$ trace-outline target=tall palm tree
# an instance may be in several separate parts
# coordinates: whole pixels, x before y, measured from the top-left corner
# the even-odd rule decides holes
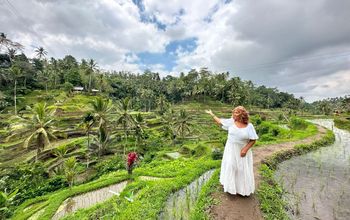
[[[134,123],[135,121],[135,135],[136,139],[134,147],[135,148],[136,148],[136,144],[139,145],[142,139],[143,139],[145,135],[145,130],[143,130],[147,127],[145,122],[141,114],[142,113],[138,113],[135,118]],[[137,149],[133,149],[135,150]]]
[[[99,158],[106,152],[107,148],[110,144],[111,140],[109,134],[107,130],[108,129],[104,127],[100,127],[98,133],[94,138],[95,143],[93,144],[97,146],[98,158]]]
[[[19,50],[23,50],[24,46],[17,42],[13,42],[12,40],[8,39],[5,33],[0,33],[0,53],[2,49],[3,51],[3,48]]]
[[[8,48],[7,53],[11,60],[11,63],[13,61],[17,52],[18,51],[14,48]]]
[[[38,58],[38,59],[42,60],[41,59],[46,57],[47,53],[47,51],[42,47],[38,47],[35,49],[36,55]]]
[[[127,143],[127,138],[129,130],[129,129],[135,125],[135,121],[133,117],[130,113],[130,107],[131,103],[129,97],[127,97],[122,100],[118,102],[118,113],[119,115],[117,119],[117,123],[122,125],[125,135],[125,142],[123,154],[125,155],[125,150]]]
[[[17,82],[18,78],[22,76],[22,69],[16,66],[12,66],[10,70],[11,74],[11,78],[13,79],[14,85],[14,94],[13,92],[14,98],[14,112],[16,116],[17,114]]]
[[[50,145],[50,139],[56,139],[53,128],[53,123],[54,111],[44,103],[36,103],[33,108],[27,106],[28,110],[32,113],[32,118],[25,119],[18,125],[13,126],[16,128],[21,127],[12,131],[13,134],[8,138],[15,136],[27,137],[22,145],[26,148],[28,148],[31,142],[34,140],[36,141],[36,151],[37,149],[36,157],[36,161],[38,160],[38,156],[45,147],[46,146]]]
[[[181,109],[179,114],[177,118],[175,120],[174,124],[176,132],[180,135],[180,137],[184,138],[187,133],[188,135],[191,131],[191,127],[194,125],[190,122],[190,118],[187,112],[183,109]]]
[[[89,75],[89,81],[88,90],[91,92],[92,77],[94,73],[98,68],[97,62],[92,59],[91,58],[88,62],[87,75]]]
[[[86,155],[87,163],[87,169],[89,164],[89,159],[90,141],[90,133],[92,128],[95,123],[95,119],[92,113],[90,112],[89,112],[84,115],[81,125],[80,123],[80,126],[84,129],[87,136],[87,157]]]
[[[108,126],[106,124],[108,120],[108,118],[112,110],[112,104],[111,100],[108,99],[106,100],[101,97],[95,97],[97,98],[90,102],[92,109],[93,118],[99,123],[99,128]]]
[[[164,114],[168,106],[168,103],[165,96],[163,94],[159,94],[161,95],[159,96],[157,101],[158,109],[159,114],[162,115]]]

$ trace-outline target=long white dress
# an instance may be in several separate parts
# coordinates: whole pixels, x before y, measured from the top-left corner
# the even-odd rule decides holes
[[[220,118],[222,124],[222,128],[228,131],[228,135],[224,151],[221,165],[220,178],[220,182],[223,186],[225,192],[232,194],[238,194],[242,195],[247,196],[254,193],[255,187],[253,168],[253,158],[252,151],[253,150],[249,149],[245,157],[241,157],[240,154],[241,150],[250,140],[254,140],[258,139],[254,126],[250,123],[244,128],[238,128],[235,124],[233,118],[226,119],[224,118]]]

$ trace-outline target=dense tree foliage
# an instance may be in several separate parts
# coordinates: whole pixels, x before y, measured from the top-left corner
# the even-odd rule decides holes
[[[33,89],[55,89],[62,88],[69,91],[73,89],[73,86],[83,86],[88,93],[94,89],[108,93],[111,98],[118,99],[129,97],[132,102],[132,108],[148,111],[158,108],[161,113],[164,113],[164,109],[165,101],[172,103],[176,103],[185,100],[205,100],[209,98],[218,100],[235,105],[240,105],[255,106],[263,108],[280,108],[285,107],[295,109],[299,108],[303,100],[287,93],[278,91],[276,88],[270,88],[263,86],[256,86],[250,81],[245,81],[236,76],[230,77],[229,72],[214,73],[206,68],[201,68],[200,70],[192,69],[187,74],[181,73],[179,77],[168,75],[161,79],[160,74],[146,70],[143,74],[119,71],[100,71],[97,64],[93,59],[77,61],[73,56],[67,55],[61,59],[50,58],[46,59],[47,51],[42,47],[35,48],[36,58],[30,59],[23,53],[17,54],[17,50],[12,46],[10,51],[2,51],[12,57],[12,68],[2,68],[0,74],[0,90],[2,93],[1,100],[3,109],[6,102],[7,105],[16,105],[16,95],[22,95]],[[3,36],[1,43],[4,49],[6,45],[10,45]]]

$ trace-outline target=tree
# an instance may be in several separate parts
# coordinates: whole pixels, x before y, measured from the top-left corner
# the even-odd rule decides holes
[[[74,184],[74,180],[77,173],[76,166],[77,166],[77,162],[75,157],[71,157],[67,159],[64,164],[65,171],[65,175],[66,179],[69,184],[69,185],[71,188]]]
[[[89,81],[88,88],[89,92],[91,92],[92,76],[94,75],[94,71],[96,71],[98,67],[96,61],[95,61],[92,59],[91,58],[88,62],[88,67],[86,73],[89,77]]]
[[[61,172],[62,166],[63,168],[62,163],[63,163],[66,156],[69,150],[68,146],[66,145],[61,145],[53,150],[53,154],[58,158],[58,164],[57,162],[59,169],[58,167],[58,172]]]
[[[106,152],[107,148],[109,145],[111,141],[108,133],[107,128],[103,127],[100,127],[98,131],[97,137],[96,135],[94,138],[94,145],[97,146],[97,150],[98,158],[99,158]]]
[[[170,108],[163,116],[162,119],[163,125],[164,123],[163,130],[163,136],[171,140],[173,145],[175,144],[174,140],[175,142],[176,135],[174,123],[175,119],[175,114],[174,110]]]
[[[87,150],[88,152],[86,157],[87,159],[87,169],[89,164],[90,163],[88,163],[90,147],[90,133],[93,126],[95,122],[95,119],[92,113],[90,112],[89,112],[84,115],[82,122],[80,126],[84,129],[87,136]]]
[[[97,97],[92,101],[90,102],[92,109],[93,118],[100,123],[98,125],[99,128],[104,127],[105,127],[112,109],[112,104],[111,100],[107,99],[103,99],[102,97]]]
[[[191,131],[192,123],[190,122],[190,118],[187,113],[184,109],[181,109],[179,114],[175,120],[174,124],[175,128],[177,134],[179,134],[181,138],[184,138],[187,133],[188,135]]]
[[[42,47],[37,47],[35,50],[36,55],[38,58],[38,59],[42,60],[41,59],[46,57],[47,53],[47,51]]]
[[[16,66],[12,66],[10,70],[12,79],[13,79],[14,85],[14,91],[13,95],[14,99],[14,112],[16,116],[17,114],[17,84],[18,78],[22,76],[22,72],[21,68],[20,68]]]
[[[161,115],[163,115],[167,109],[168,105],[168,103],[166,97],[162,94],[160,94],[157,101],[158,109],[158,113]]]
[[[135,121],[131,114],[130,113],[130,107],[131,103],[129,97],[127,97],[122,100],[121,100],[117,103],[118,109],[118,113],[119,115],[117,119],[117,123],[122,125],[125,135],[125,143],[123,153],[125,156],[125,149],[127,144],[127,140],[128,132],[129,128],[130,128],[135,125]]]
[[[145,122],[141,114],[142,113],[138,113],[135,118],[134,120],[135,124],[135,135],[136,139],[134,148],[136,148],[136,143],[138,146],[143,138],[144,138],[145,134],[145,130],[143,130],[147,127]]]
[[[37,141],[35,146],[37,151],[36,156],[36,161],[38,160],[38,156],[45,147],[46,146],[50,145],[50,139],[56,139],[53,129],[53,123],[54,111],[45,104],[47,103],[36,103],[33,108],[27,106],[28,110],[32,113],[32,118],[27,119],[23,118],[25,123],[20,122],[20,124],[14,127],[22,127],[21,129],[17,129],[12,131],[13,134],[8,138],[15,136],[27,136],[27,137],[22,145],[27,149],[33,140]]]

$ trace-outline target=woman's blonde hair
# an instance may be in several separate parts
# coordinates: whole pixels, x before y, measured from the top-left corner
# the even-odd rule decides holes
[[[247,110],[242,106],[239,106],[235,107],[232,111],[232,113],[235,119],[236,117],[238,120],[239,121],[245,124],[248,124],[249,120],[249,114]]]

